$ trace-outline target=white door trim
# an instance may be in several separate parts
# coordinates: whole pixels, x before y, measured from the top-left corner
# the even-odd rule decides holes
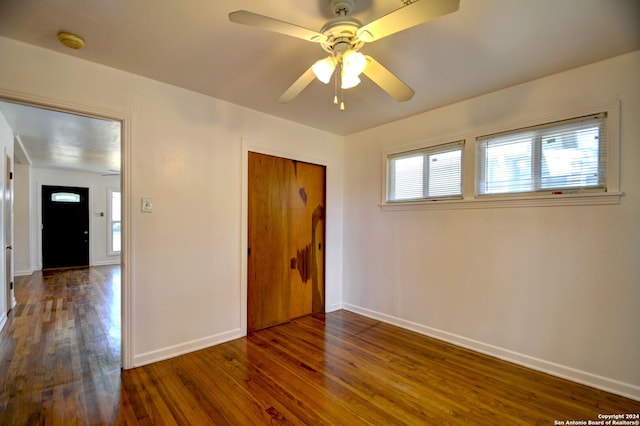
[[[241,200],[241,227],[240,276],[241,280],[240,297],[240,329],[243,336],[247,336],[247,306],[248,276],[247,272],[248,262],[247,258],[248,248],[248,162],[249,151],[262,154],[325,166],[326,170],[325,180],[329,172],[329,164],[327,160],[312,157],[300,152],[284,151],[273,147],[274,144],[263,140],[252,138],[248,139],[242,138],[242,165]],[[326,251],[325,253],[325,311],[328,311],[327,300],[326,267]],[[325,232],[329,222],[325,216]]]

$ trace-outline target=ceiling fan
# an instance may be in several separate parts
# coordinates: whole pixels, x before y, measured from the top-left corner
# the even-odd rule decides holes
[[[319,32],[244,10],[239,10],[228,14],[231,22],[253,26],[320,44],[329,56],[316,62],[295,81],[279,98],[277,102],[284,103],[291,101],[300,93],[316,78],[327,84],[335,72],[335,89],[334,104],[338,103],[338,86],[342,89],[347,89],[355,86],[360,82],[359,75],[364,74],[393,98],[400,102],[407,101],[413,97],[414,91],[386,68],[370,56],[361,54],[359,50],[367,43],[376,41],[388,36],[458,10],[460,0],[403,0],[404,6],[374,21],[364,25],[357,20],[347,16],[352,12],[356,0],[330,0],[331,9],[337,16],[326,23]],[[344,102],[339,107],[344,110]]]

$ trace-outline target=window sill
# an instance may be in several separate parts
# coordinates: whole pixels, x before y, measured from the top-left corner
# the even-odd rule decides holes
[[[560,194],[554,195],[542,195],[523,197],[494,197],[496,196],[469,199],[441,200],[430,200],[407,202],[383,203],[379,205],[382,211],[428,210],[437,209],[465,209],[488,208],[531,207],[565,206],[582,205],[605,205],[620,204],[620,198],[625,194],[621,192],[601,192],[597,193]]]

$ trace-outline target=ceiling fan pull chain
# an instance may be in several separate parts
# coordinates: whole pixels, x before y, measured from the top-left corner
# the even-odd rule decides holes
[[[336,83],[336,93],[338,89],[338,78],[340,78],[340,110],[343,111],[345,110],[344,101],[344,90],[342,87],[342,76],[343,64],[341,60],[340,60],[338,68],[335,79]],[[337,100],[337,95],[336,97],[336,102]]]
[[[334,87],[334,100],[333,102],[336,106],[338,103],[338,95],[337,97],[338,89],[338,72],[335,72]]]

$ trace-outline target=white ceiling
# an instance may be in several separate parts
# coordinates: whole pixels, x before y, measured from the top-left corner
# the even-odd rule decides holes
[[[228,22],[228,12],[244,9],[318,31],[331,16],[328,0],[191,0],[169,1],[147,0],[26,0],[16,1],[0,0],[0,35],[158,80],[336,134],[344,135],[551,74],[640,49],[640,0],[460,0],[459,11],[366,45],[361,51],[375,58],[415,90],[415,96],[408,102],[398,103],[365,77],[360,85],[345,92],[346,111],[341,111],[332,104],[333,86],[315,81],[289,104],[280,104],[275,101],[312,63],[326,55],[319,45],[284,35]],[[402,6],[402,0],[357,0],[353,16],[365,24]],[[81,50],[70,50],[58,42],[56,35],[61,30],[77,33],[85,39],[86,47]]]
[[[43,168],[54,168],[111,175],[120,173],[120,155],[121,126],[119,121],[105,120],[13,103],[0,101],[0,111],[17,137],[14,146],[14,156],[16,162]]]

